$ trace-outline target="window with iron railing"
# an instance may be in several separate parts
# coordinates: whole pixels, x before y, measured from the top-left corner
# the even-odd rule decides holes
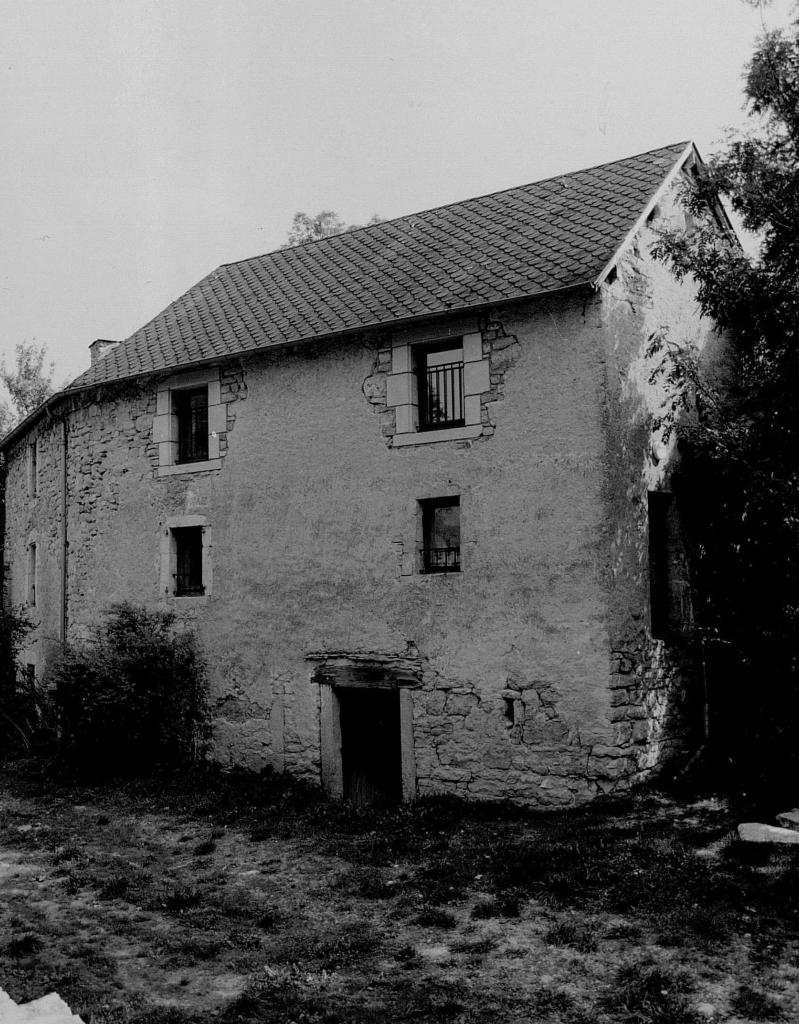
[[[431,430],[464,426],[463,369],[463,347],[454,347],[450,341],[436,345],[421,347],[416,353],[416,362],[419,420],[419,430]]]
[[[208,459],[208,389],[206,385],[201,387],[173,391],[173,412],[177,421],[177,463],[204,461]]]
[[[426,499],[421,501],[423,547],[420,552],[421,561],[420,571],[424,573],[440,573],[459,572],[461,568],[460,547],[460,497]]]
[[[199,526],[173,528],[172,533],[175,549],[174,596],[199,596],[205,593],[203,578],[203,528]]]

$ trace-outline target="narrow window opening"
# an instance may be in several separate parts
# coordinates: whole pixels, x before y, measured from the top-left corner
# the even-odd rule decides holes
[[[421,500],[423,546],[421,550],[421,572],[428,573],[459,572],[461,563],[460,552],[460,497],[447,497]]]
[[[430,346],[419,347],[415,352],[420,430],[446,429],[464,425],[463,368],[463,347],[450,341]]]
[[[173,391],[173,409],[177,422],[177,463],[185,463],[208,460],[208,386]]]
[[[36,498],[38,490],[38,457],[37,442],[34,441],[28,448],[29,495]]]
[[[511,697],[504,697],[504,716],[510,725],[515,725],[515,700]]]
[[[31,543],[28,549],[28,604],[35,608],[37,599],[36,588],[37,558],[37,544]]]
[[[176,570],[174,575],[175,583],[174,592],[175,596],[197,596],[205,593],[202,567],[203,545],[203,528],[200,526],[175,528],[172,531],[175,548],[175,560]]]
[[[669,522],[672,500],[672,495],[664,492],[648,492],[649,564],[651,633],[654,639],[667,639],[670,631],[670,611],[671,569],[669,547]]]

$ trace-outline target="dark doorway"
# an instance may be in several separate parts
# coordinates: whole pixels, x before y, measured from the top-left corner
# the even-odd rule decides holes
[[[399,700],[399,692],[395,689],[344,688],[337,689],[340,711],[341,742],[344,797],[358,806],[398,801],[402,797]]]

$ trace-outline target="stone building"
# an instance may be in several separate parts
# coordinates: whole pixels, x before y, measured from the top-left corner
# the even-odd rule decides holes
[[[223,764],[275,769],[320,782],[333,795],[411,797],[438,791],[538,805],[570,804],[635,782],[691,747],[700,718],[689,644],[690,601],[668,481],[673,449],[651,427],[663,396],[650,381],[649,340],[664,329],[673,343],[712,339],[711,326],[700,320],[690,283],[677,284],[649,252],[658,224],[683,222],[677,184],[700,160],[691,144],[678,144],[598,167],[424,212],[218,268],[124,342],[95,341],[90,369],[16,428],[2,443],[6,459],[6,602],[27,607],[36,627],[25,659],[38,675],[62,643],[83,636],[108,604],[122,600],[174,609],[195,627],[207,657],[213,712],[213,756]]]

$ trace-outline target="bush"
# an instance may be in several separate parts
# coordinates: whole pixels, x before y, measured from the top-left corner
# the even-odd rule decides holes
[[[32,627],[30,623],[22,612],[11,609],[0,609],[0,750],[6,755],[14,755],[28,750],[36,744],[46,741],[50,717],[47,697],[34,677],[23,670],[20,657],[26,638]]]
[[[156,765],[185,763],[202,756],[207,727],[204,669],[193,632],[175,627],[175,614],[124,604],[113,605],[89,642],[70,646],[47,673],[58,718],[61,756],[69,763],[89,774],[143,774]]]

